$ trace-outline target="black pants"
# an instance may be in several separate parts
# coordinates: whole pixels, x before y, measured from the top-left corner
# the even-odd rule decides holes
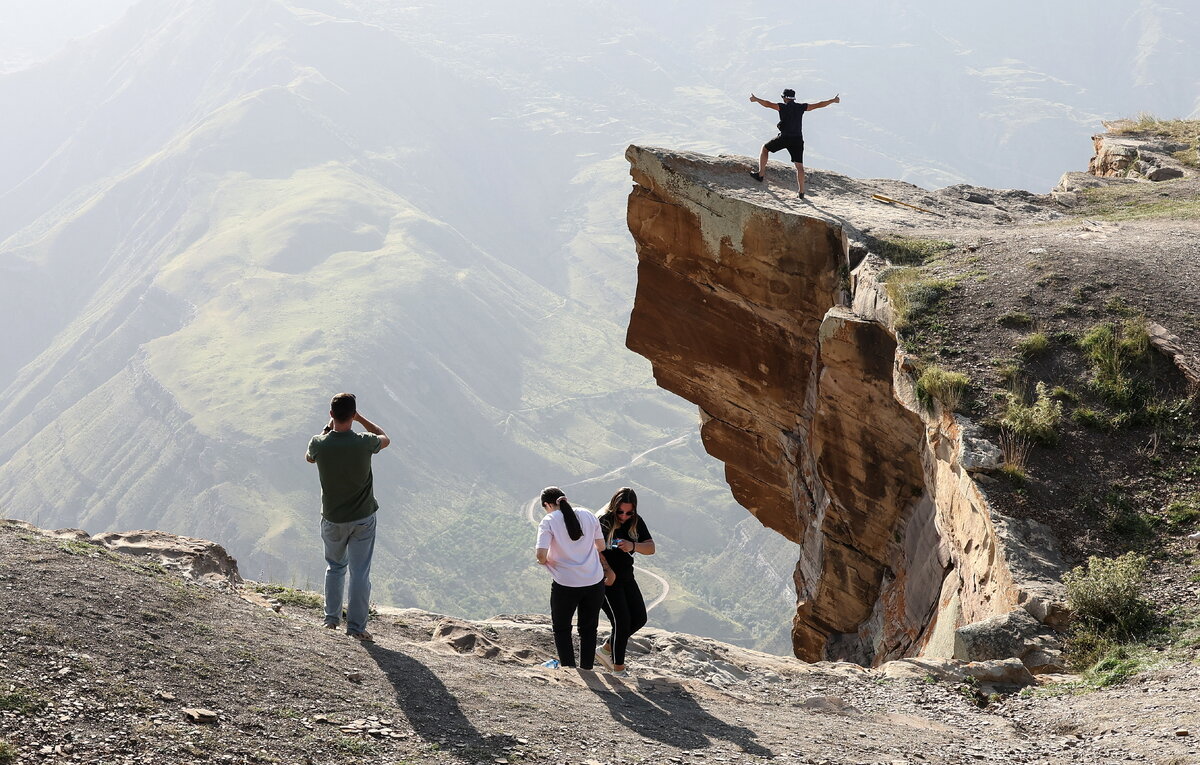
[[[648,617],[644,600],[635,578],[631,575],[623,578],[619,577],[613,585],[606,587],[603,609],[612,625],[612,640],[613,662],[617,665],[624,665],[625,654],[629,637],[645,626]]]
[[[592,669],[595,654],[599,613],[605,599],[605,586],[602,580],[595,585],[584,587],[568,587],[552,582],[550,606],[554,638],[560,664],[565,667],[576,667],[571,628],[572,618],[578,610],[578,628],[581,652],[579,667],[583,669]]]

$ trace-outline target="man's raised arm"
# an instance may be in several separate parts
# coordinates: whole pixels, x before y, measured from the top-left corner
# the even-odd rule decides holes
[[[822,108],[835,103],[840,103],[840,94],[834,96],[834,98],[819,102],[809,104],[806,111],[810,111],[815,109]]]
[[[759,98],[753,94],[751,94],[750,99],[751,102],[757,103],[765,107],[778,111],[780,106],[776,103],[775,103]]]
[[[360,414],[356,413],[354,418],[366,431],[381,437],[380,449],[386,448],[390,443],[390,438],[385,434],[383,430]]]

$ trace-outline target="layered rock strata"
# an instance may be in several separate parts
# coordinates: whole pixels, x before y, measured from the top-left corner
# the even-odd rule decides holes
[[[887,295],[875,276],[880,261],[869,256],[851,272],[848,224],[818,214],[778,192],[753,186],[740,162],[632,145],[626,152],[635,186],[629,198],[628,221],[639,255],[637,295],[628,330],[627,346],[651,360],[657,383],[700,406],[702,439],[709,453],[723,461],[734,497],[763,523],[799,545],[793,644],[796,655],[805,660],[839,659],[871,664],[906,656],[955,656],[957,628],[1023,607],[1041,623],[1056,618],[1055,564],[1044,529],[1002,518],[992,510],[966,468],[964,422],[949,413],[922,411],[897,346]]]

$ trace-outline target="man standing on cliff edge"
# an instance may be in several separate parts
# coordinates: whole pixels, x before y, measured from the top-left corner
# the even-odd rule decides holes
[[[337,630],[341,616],[346,571],[349,567],[349,593],[346,624],[348,635],[364,642],[373,642],[372,636],[366,631],[371,587],[370,572],[375,539],[377,502],[373,494],[372,456],[390,444],[390,439],[381,429],[357,412],[355,395],[339,392],[331,401],[329,422],[321,433],[310,440],[305,460],[317,465],[322,489],[322,513],[321,532],[327,564],[324,594],[324,627]],[[357,421],[366,432],[356,433],[352,428]]]
[[[802,120],[805,112],[824,107],[834,103],[840,103],[840,94],[831,99],[815,103],[795,103],[795,90],[789,88],[782,92],[783,102],[775,103],[761,99],[751,94],[750,101],[779,112],[780,119],[778,123],[779,134],[763,146],[760,155],[758,169],[749,171],[750,175],[759,182],[763,183],[769,154],[786,148],[795,166],[799,198],[805,198],[805,181],[803,161],[804,141],[802,131]]]

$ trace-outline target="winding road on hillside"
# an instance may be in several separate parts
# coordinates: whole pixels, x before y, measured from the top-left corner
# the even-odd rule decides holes
[[[633,457],[624,465],[603,474],[559,487],[564,490],[614,478],[642,460],[653,452],[684,443],[691,433],[674,438],[652,447]],[[661,592],[651,601],[647,605],[648,612],[663,602],[668,597],[670,590],[670,585],[667,579],[654,572],[639,566],[635,566],[635,570],[655,579],[661,585]],[[536,515],[540,497],[535,496],[526,503],[525,512],[527,518],[532,525],[536,527],[539,521]]]

